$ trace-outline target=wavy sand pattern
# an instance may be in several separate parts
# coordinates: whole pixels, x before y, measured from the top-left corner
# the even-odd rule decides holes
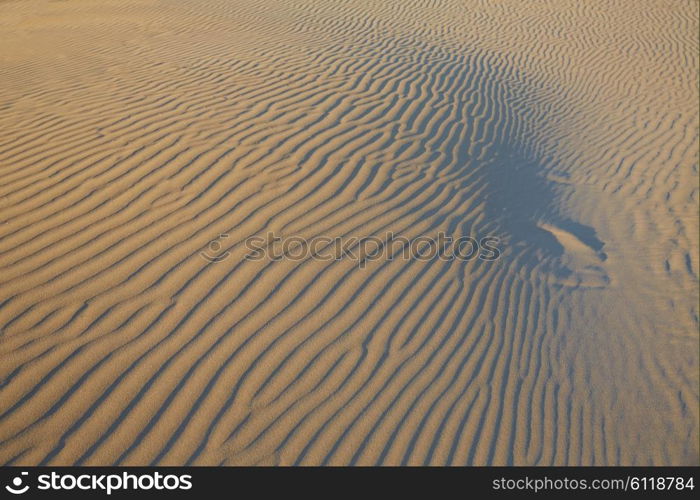
[[[411,464],[698,464],[698,1],[662,1],[252,0],[99,0],[25,0],[0,2],[0,462],[6,464]],[[498,237],[502,255],[497,261],[378,259],[361,266],[351,259],[244,260],[246,238],[273,232],[279,236],[380,237],[390,231],[408,238],[436,235]],[[222,262],[210,263],[200,256],[217,239]]]

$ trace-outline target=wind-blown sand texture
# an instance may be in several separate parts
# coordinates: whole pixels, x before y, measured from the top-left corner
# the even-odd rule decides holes
[[[698,1],[219,0],[12,0],[0,2],[0,458],[1,464],[360,464],[699,464],[698,253]],[[255,235],[368,237],[390,231],[408,238],[445,234],[499,237],[502,255],[497,261],[375,260],[362,267],[352,260],[245,260],[244,239]],[[223,259],[210,264],[199,254],[219,238]]]

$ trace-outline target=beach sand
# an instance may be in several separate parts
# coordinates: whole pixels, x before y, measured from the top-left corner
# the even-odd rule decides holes
[[[698,1],[234,0],[11,0],[0,2],[0,463],[8,465],[699,465]],[[414,254],[366,258],[351,251],[324,258],[286,245],[292,239],[384,240],[388,233],[408,239],[445,237],[497,240],[498,258],[420,258]],[[258,259],[250,259],[250,238],[265,241]]]

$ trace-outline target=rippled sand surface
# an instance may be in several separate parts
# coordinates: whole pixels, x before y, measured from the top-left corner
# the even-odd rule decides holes
[[[0,463],[65,465],[226,464],[334,465],[553,464],[698,464],[699,407],[698,262],[698,1],[220,0],[12,0],[0,2]],[[249,238],[384,238],[389,232],[413,241],[420,237],[498,237],[499,259],[323,258],[316,256],[246,259]]]

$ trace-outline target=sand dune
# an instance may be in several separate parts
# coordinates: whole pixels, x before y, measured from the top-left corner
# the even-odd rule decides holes
[[[694,1],[580,1],[332,0],[184,0],[179,2],[127,0],[26,0],[0,2],[0,462],[13,465],[278,464],[282,465],[699,464],[698,219],[698,3]],[[293,257],[249,259],[248,239],[259,236],[272,253],[276,238],[384,238],[388,232],[403,237],[496,237],[501,254],[497,260],[373,259]]]

